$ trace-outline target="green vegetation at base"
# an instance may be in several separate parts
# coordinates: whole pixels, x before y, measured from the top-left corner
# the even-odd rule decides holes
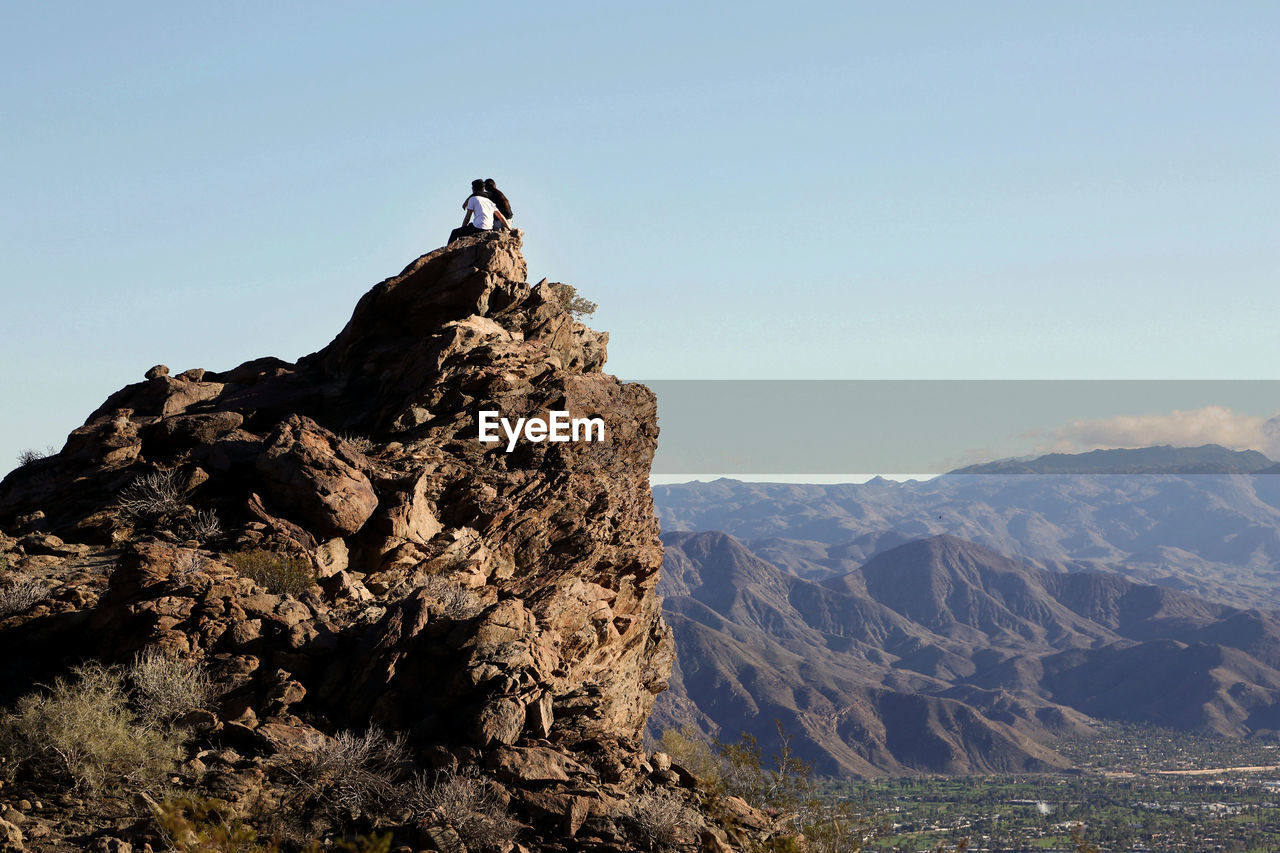
[[[243,821],[230,817],[227,805],[216,799],[197,797],[184,797],[159,804],[155,818],[163,837],[168,841],[170,849],[179,853],[280,853],[281,845],[274,841],[261,842],[256,831]],[[340,851],[344,853],[389,853],[391,835],[359,836],[353,840],[336,840],[326,845],[317,840],[302,849],[303,853],[321,853],[325,851]]]
[[[163,836],[172,849],[184,853],[232,853],[269,853],[273,847],[258,843],[257,832],[242,821],[229,817],[226,804],[219,800],[196,797],[185,797],[163,802],[159,805],[155,818]]]
[[[23,696],[12,711],[0,716],[0,753],[4,756],[6,773],[24,772],[48,779],[65,780],[81,792],[96,793],[113,786],[143,790],[158,788],[181,759],[187,735],[182,729],[149,719],[132,709],[123,670],[92,662],[72,669],[69,677],[57,677],[51,685]]]
[[[274,594],[300,596],[316,585],[310,561],[304,557],[258,549],[228,553],[227,557],[240,574],[253,580]]]
[[[756,739],[745,732],[737,742],[706,741],[692,728],[665,731],[660,743],[662,750],[697,778],[706,796],[706,809],[711,816],[731,825],[734,811],[729,799],[737,797],[755,807],[784,817],[790,829],[757,844],[754,850],[764,853],[858,853],[882,828],[876,816],[859,803],[822,789],[813,773],[812,766],[795,755],[791,746],[792,737],[777,723],[779,750],[766,760]]]

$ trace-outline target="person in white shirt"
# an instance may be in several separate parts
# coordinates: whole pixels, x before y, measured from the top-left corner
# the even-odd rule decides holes
[[[457,239],[493,229],[495,220],[509,228],[510,226],[505,216],[497,208],[494,202],[484,195],[484,181],[477,179],[472,182],[472,193],[464,203],[463,208],[465,212],[462,226],[452,231],[449,238],[449,244]]]

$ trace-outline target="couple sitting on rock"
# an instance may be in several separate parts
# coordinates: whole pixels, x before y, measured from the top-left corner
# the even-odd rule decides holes
[[[499,228],[511,228],[509,220],[513,215],[509,202],[503,193],[497,189],[495,181],[491,178],[484,180],[477,179],[472,181],[472,193],[464,203],[463,208],[466,212],[462,226],[452,231],[448,242],[451,243],[460,238]]]

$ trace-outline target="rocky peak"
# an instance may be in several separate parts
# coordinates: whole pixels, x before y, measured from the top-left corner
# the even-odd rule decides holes
[[[51,588],[44,601],[0,623],[6,702],[86,655],[122,662],[142,648],[156,647],[209,667],[221,692],[209,735],[245,742],[267,757],[371,723],[405,735],[418,761],[445,768],[481,767],[506,782],[524,819],[561,809],[577,831],[587,811],[602,815],[648,772],[639,738],[655,696],[666,687],[674,650],[654,589],[662,556],[647,478],[658,435],[654,395],[602,372],[608,338],[576,321],[551,288],[528,285],[518,231],[467,238],[422,257],[364,294],[346,326],[327,347],[294,363],[263,357],[225,371],[151,369],[144,380],[117,391],[69,437],[61,453],[17,469],[0,484],[0,528],[27,537],[3,540],[18,571],[42,572]],[[488,444],[476,440],[481,410],[495,410],[512,420],[561,410],[606,421],[604,441]],[[64,558],[23,551],[33,535],[90,546],[102,569],[69,571]],[[298,585],[284,588],[251,570],[251,557],[307,567]]]

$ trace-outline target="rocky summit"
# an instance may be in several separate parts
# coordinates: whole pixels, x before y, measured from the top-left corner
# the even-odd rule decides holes
[[[688,779],[650,762],[640,737],[656,695],[665,689],[675,652],[654,591],[663,557],[647,479],[658,433],[653,393],[603,373],[608,338],[574,319],[565,286],[528,284],[518,231],[467,238],[425,255],[365,293],[346,326],[327,347],[294,363],[263,357],[225,371],[156,367],[106,400],[53,456],[29,461],[0,483],[0,543],[7,565],[0,616],[0,688],[7,738],[31,729],[35,711],[56,704],[60,683],[87,697],[101,680],[121,682],[130,716],[175,736],[183,748],[158,787],[136,782],[136,774],[97,786],[67,760],[41,763],[39,743],[8,759],[7,825],[36,849],[121,849],[170,843],[160,825],[199,835],[205,823],[244,821],[262,838],[280,836],[284,849],[387,831],[395,849],[467,850],[466,814],[502,812],[507,823],[469,841],[474,849],[631,849],[639,845],[627,798]],[[510,418],[544,418],[553,411],[604,419],[606,436],[599,442],[479,442],[478,412],[489,410]],[[208,700],[150,709],[138,663],[150,654],[208,679]],[[451,812],[439,792],[451,780],[481,799]],[[727,847],[733,839],[700,819],[677,830]]]

